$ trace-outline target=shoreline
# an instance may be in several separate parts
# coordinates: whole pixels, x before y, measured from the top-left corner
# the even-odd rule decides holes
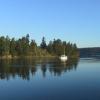
[[[59,58],[59,56],[49,56],[51,55],[47,56],[14,56],[8,55],[10,56],[0,56],[1,61],[3,59],[33,59],[36,58],[34,59],[40,58],[38,59],[42,58],[41,59],[47,58],[51,59],[52,58]],[[81,57],[76,57],[72,56],[70,58],[69,56],[69,60],[71,58],[79,58]]]
[[[9,56],[0,56],[0,59],[17,59],[24,58],[28,59],[39,58],[58,58],[58,56],[13,56],[15,57]]]

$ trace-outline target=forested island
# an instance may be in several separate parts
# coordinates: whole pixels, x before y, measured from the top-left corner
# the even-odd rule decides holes
[[[18,39],[13,38],[9,38],[9,36],[3,37],[5,36],[0,36],[0,58],[11,58],[26,57],[56,57],[62,55],[64,52],[65,49],[65,54],[70,57],[77,57],[79,56],[79,52],[76,44],[73,44],[69,42],[63,41],[59,39],[55,39],[51,41],[50,40],[48,44],[47,45],[45,37],[42,38],[40,45],[37,45],[37,44],[34,39],[32,40],[30,40],[30,37],[28,33],[27,35],[22,37]]]

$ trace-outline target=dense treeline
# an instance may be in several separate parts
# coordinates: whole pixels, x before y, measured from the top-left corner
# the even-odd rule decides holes
[[[81,48],[79,49],[80,57],[100,57],[100,47],[94,47],[90,48]]]
[[[78,55],[78,50],[76,44],[73,44],[69,42],[67,43],[66,41],[62,41],[59,39],[55,39],[52,41],[50,41],[47,47],[47,51],[51,54],[54,55],[58,55],[59,56],[65,53],[67,56],[71,57],[74,56],[72,57],[77,57]]]
[[[15,38],[10,39],[7,35],[6,37],[2,36],[0,38],[0,56],[3,57],[11,57],[26,56],[59,56],[63,54],[65,50],[65,53],[66,55],[75,57],[78,56],[78,52],[76,44],[73,44],[69,42],[67,44],[65,41],[61,41],[60,39],[55,40],[55,38],[52,42],[51,40],[47,46],[47,44],[44,36],[42,39],[42,41],[39,47],[36,42],[34,41],[36,40],[30,40],[29,38],[29,34],[27,34],[27,35],[23,37],[16,40]]]

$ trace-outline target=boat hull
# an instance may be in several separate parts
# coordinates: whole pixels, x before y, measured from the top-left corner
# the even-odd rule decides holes
[[[68,57],[66,56],[62,56],[60,57],[61,61],[67,61],[68,59]]]

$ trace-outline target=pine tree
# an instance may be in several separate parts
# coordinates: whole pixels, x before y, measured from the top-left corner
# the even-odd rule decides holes
[[[17,54],[16,49],[16,42],[14,38],[12,38],[10,42],[10,53],[13,57],[14,56]]]
[[[43,37],[42,40],[40,47],[43,49],[46,49],[47,47],[45,37]]]

